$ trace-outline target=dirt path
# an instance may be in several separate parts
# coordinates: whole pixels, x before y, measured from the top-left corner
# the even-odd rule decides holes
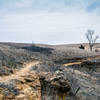
[[[40,63],[39,61],[32,61],[32,62],[24,64],[23,63],[23,68],[22,68],[18,71],[13,74],[12,74],[8,76],[6,76],[0,77],[0,82],[5,82],[9,81],[13,79],[18,79],[22,77],[20,76],[24,76],[28,74],[28,72],[30,72],[31,67],[36,65]]]
[[[100,59],[100,56],[96,56],[92,57],[89,57],[85,59],[81,59],[80,61],[73,62],[64,64],[64,66],[68,66],[80,64],[83,62],[88,61]]]

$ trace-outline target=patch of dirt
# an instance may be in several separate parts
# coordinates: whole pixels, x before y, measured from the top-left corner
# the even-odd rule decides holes
[[[24,64],[26,63],[23,64],[23,68],[22,68],[13,74],[12,74],[8,76],[6,76],[0,77],[0,82],[5,82],[9,81],[13,79],[18,79],[22,77],[20,76],[24,76],[28,74],[26,73],[29,73],[32,66],[36,65],[40,63],[39,61],[33,61],[29,63]]]

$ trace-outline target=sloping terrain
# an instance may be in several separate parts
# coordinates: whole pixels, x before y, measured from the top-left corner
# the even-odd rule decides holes
[[[0,82],[6,82],[14,79],[18,79],[22,76],[24,76],[28,73],[30,72],[32,66],[36,66],[34,65],[39,64],[39,61],[33,61],[29,63],[23,65],[23,68],[22,68],[14,73],[10,75],[6,76],[0,77]]]
[[[94,49],[93,47],[93,52],[90,52],[88,44],[80,44],[60,45],[50,45],[36,44],[6,43],[0,43],[0,100],[41,100],[39,99],[46,100],[95,100],[99,100],[100,98],[100,44],[95,44]],[[83,45],[84,49],[80,48],[81,45]]]

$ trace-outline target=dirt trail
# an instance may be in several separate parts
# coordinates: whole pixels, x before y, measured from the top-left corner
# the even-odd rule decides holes
[[[100,59],[100,56],[93,56],[95,57],[90,57],[84,58],[78,61],[69,63],[64,64],[64,66],[68,66],[80,64],[83,62],[88,61]]]
[[[0,82],[5,82],[9,81],[13,79],[18,79],[22,77],[20,76],[24,76],[28,74],[28,72],[30,72],[31,67],[36,65],[40,63],[39,61],[32,61],[32,62],[24,64],[23,63],[23,68],[22,68],[18,71],[13,74],[12,74],[8,76],[6,76],[0,77]]]

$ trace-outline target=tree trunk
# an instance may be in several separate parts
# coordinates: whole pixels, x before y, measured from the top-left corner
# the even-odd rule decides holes
[[[94,46],[90,45],[90,51],[92,51],[92,47]]]

